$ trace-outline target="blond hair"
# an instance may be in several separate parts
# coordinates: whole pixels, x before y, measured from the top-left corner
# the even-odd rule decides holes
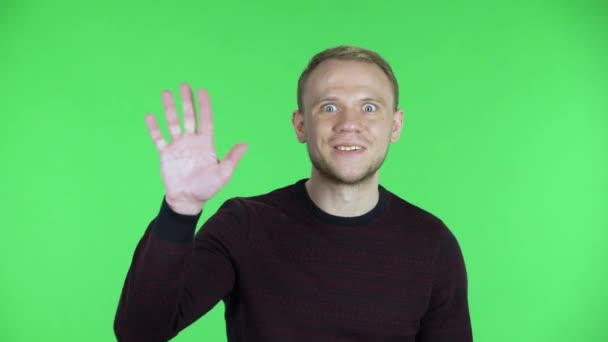
[[[388,62],[381,57],[378,53],[364,48],[346,45],[342,45],[331,48],[322,51],[313,56],[299,78],[297,89],[297,98],[298,108],[301,112],[304,110],[302,98],[304,92],[304,88],[309,77],[313,70],[323,62],[330,59],[352,61],[357,61],[374,64],[381,68],[388,78],[391,83],[393,89],[394,103],[394,108],[396,111],[398,104],[398,99],[399,93],[397,80]]]

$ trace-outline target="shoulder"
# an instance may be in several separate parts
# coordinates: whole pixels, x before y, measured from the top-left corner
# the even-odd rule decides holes
[[[422,208],[390,192],[389,209],[391,219],[400,222],[405,222],[408,227],[407,233],[416,235],[425,241],[434,265],[440,269],[447,267],[449,268],[458,265],[464,265],[463,256],[459,242],[456,236],[450,228],[445,224],[443,220],[429,211]]]
[[[426,209],[424,209],[401,197],[385,189],[388,194],[388,207],[387,213],[391,219],[397,222],[406,222],[409,224],[422,225],[430,229],[439,230],[443,229],[446,226],[440,218]]]
[[[390,221],[408,226],[409,230],[413,230],[433,240],[438,249],[441,245],[446,246],[457,247],[458,243],[454,234],[442,219],[428,210],[421,207],[387,190],[389,197],[387,215]]]
[[[241,216],[246,216],[257,215],[264,214],[274,215],[296,205],[297,205],[297,189],[296,184],[291,184],[275,189],[271,190],[265,193],[252,196],[246,196],[230,198],[220,207],[220,210],[224,210],[228,209],[233,212],[237,213]]]
[[[251,205],[277,205],[293,199],[296,192],[296,184],[290,184],[285,186],[271,190],[265,193],[257,195],[245,197],[239,197],[238,199],[244,203]]]

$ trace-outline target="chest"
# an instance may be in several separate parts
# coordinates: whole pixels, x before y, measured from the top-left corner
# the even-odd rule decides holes
[[[344,336],[364,336],[356,334],[371,334],[375,336],[383,336],[385,340],[413,335],[417,331],[420,319],[426,310],[432,283],[431,259],[424,239],[409,237],[393,230],[365,232],[346,229],[339,231],[307,230],[292,226],[290,232],[272,231],[262,232],[252,240],[251,254],[239,278],[239,288],[244,302],[252,313],[266,317],[274,316],[273,321],[283,320],[285,325],[303,329],[327,329],[331,331],[343,331]]]

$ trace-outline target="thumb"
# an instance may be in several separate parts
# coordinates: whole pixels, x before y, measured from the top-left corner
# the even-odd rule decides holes
[[[235,145],[234,145],[225,157],[220,163],[221,173],[225,181],[228,181],[237,165],[241,159],[243,155],[248,148],[248,145],[244,143],[240,143]]]

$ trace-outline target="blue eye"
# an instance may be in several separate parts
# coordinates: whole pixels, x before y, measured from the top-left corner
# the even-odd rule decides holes
[[[323,110],[327,112],[333,112],[337,111],[337,107],[336,106],[332,104],[328,104],[328,105],[323,106]]]
[[[378,109],[377,108],[374,104],[366,104],[365,106],[364,104],[363,110],[366,112],[374,112]]]

